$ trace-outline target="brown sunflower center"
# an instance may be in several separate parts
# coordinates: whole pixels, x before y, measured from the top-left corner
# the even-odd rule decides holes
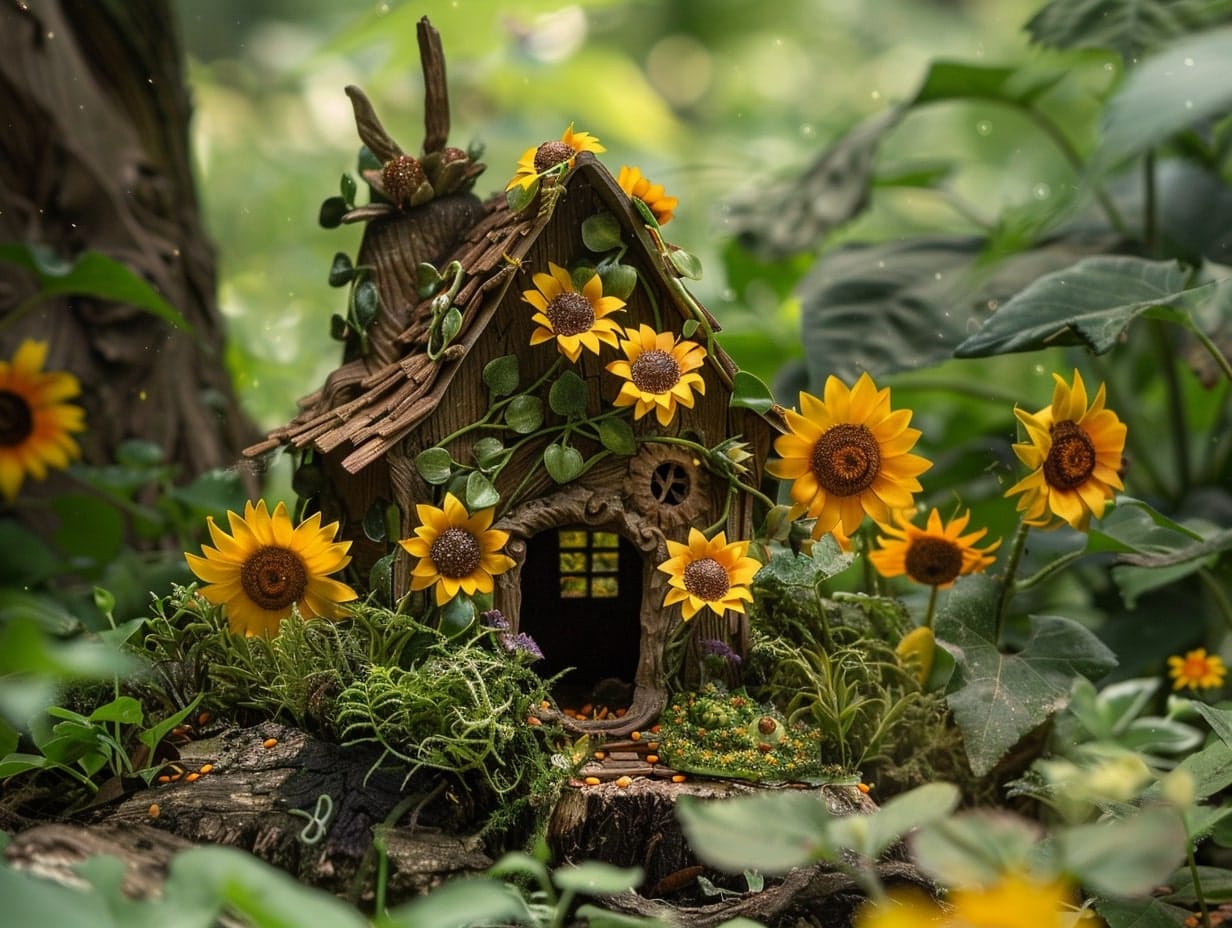
[[[856,495],[868,488],[875,480],[881,468],[881,457],[879,444],[869,429],[864,425],[840,424],[832,427],[822,434],[813,447],[809,467],[822,488],[835,496],[844,497]]]
[[[726,569],[716,559],[706,557],[694,561],[687,565],[682,573],[685,589],[691,594],[707,602],[717,601],[726,595],[730,588],[730,578]]]
[[[950,540],[932,537],[916,538],[909,545],[905,558],[905,566],[908,576],[916,582],[935,586],[951,583],[959,576],[963,562],[963,556],[960,547]]]
[[[22,396],[12,391],[0,390],[0,447],[12,447],[20,445],[33,433],[34,422],[32,412],[28,403]]]
[[[1043,465],[1044,477],[1050,486],[1064,490],[1071,490],[1083,484],[1094,472],[1096,461],[1095,447],[1089,436],[1073,420],[1063,420],[1051,426],[1052,445]]]
[[[667,392],[680,381],[680,369],[676,359],[666,351],[659,349],[642,351],[630,366],[630,378],[634,385],[644,393],[659,394]]]
[[[571,291],[559,294],[548,304],[545,313],[551,324],[554,334],[569,336],[581,334],[590,330],[595,321],[595,312],[590,300],[582,293]]]
[[[533,163],[537,173],[542,173],[562,163],[567,161],[575,155],[574,148],[562,141],[548,141],[541,144],[535,152]]]
[[[450,527],[441,532],[430,546],[429,553],[432,561],[441,575],[454,580],[470,576],[482,563],[482,550],[478,541],[469,531],[455,527]]]
[[[259,549],[245,559],[241,568],[240,577],[242,588],[250,600],[262,609],[276,611],[285,609],[302,599],[308,584],[308,574],[304,563],[298,555],[288,549],[277,546],[266,546]]]

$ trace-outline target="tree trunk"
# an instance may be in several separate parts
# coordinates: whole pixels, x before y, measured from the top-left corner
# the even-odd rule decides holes
[[[119,443],[137,437],[157,444],[181,481],[213,468],[231,466],[258,433],[241,411],[223,360],[224,335],[216,301],[214,253],[202,227],[189,162],[189,99],[182,72],[182,56],[168,0],[47,0],[37,3],[0,0],[0,213],[0,242],[38,244],[69,264],[89,249],[121,262],[152,285],[191,325],[192,333],[176,329],[140,308],[82,295],[56,297],[16,311],[37,290],[33,276],[0,262],[0,354],[7,359],[26,336],[50,342],[48,368],[72,371],[82,383],[87,430],[78,437],[86,463],[109,464]]]

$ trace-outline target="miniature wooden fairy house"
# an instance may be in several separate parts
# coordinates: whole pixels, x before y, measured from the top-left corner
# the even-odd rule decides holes
[[[427,172],[428,196],[414,183],[391,190],[389,163],[403,156],[358,90],[349,87],[362,140],[387,165],[383,175],[369,174],[376,205],[354,208],[345,219],[368,222],[356,267],[369,266],[379,295],[379,312],[322,389],[301,401],[301,413],[249,454],[286,446],[309,453],[318,465],[313,501],[352,541],[356,564],[369,565],[396,548],[371,529],[389,505],[396,507],[401,539],[418,527],[417,504],[439,505],[449,491],[473,513],[491,507],[515,566],[494,577],[493,602],[515,633],[528,633],[542,649],[544,676],[574,668],[561,682],[577,704],[592,699],[627,708],[623,716],[568,725],[620,735],[652,722],[665,702],[669,637],[682,620],[679,608],[663,606],[669,577],[656,568],[668,558],[666,540],[685,541],[691,527],[724,529],[729,540],[751,538],[755,488],[775,431],[766,417],[731,403],[736,366],[711,338],[717,324],[680,283],[689,261],[662,240],[656,224],[590,152],[577,153],[540,181],[481,203],[468,192],[478,167],[468,158],[454,173],[454,192],[440,195]],[[605,297],[615,291],[624,307],[608,316],[627,334],[644,327],[705,348],[699,385],[673,406],[671,418],[614,405],[623,383],[607,366],[623,358],[612,337],[570,356],[543,325],[528,295],[583,289],[598,267]],[[748,642],[744,615],[704,609],[693,620],[692,643],[715,638],[742,655]],[[434,170],[466,156],[432,157],[444,151],[443,72],[428,76],[426,163]],[[434,30],[420,22],[425,74],[440,57]],[[400,551],[393,573],[394,595],[407,592],[412,559]],[[598,297],[598,281],[585,292]]]

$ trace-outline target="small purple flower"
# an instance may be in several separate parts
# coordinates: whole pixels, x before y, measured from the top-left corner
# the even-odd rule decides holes
[[[741,666],[742,658],[724,642],[718,639],[703,639],[700,644],[704,656],[719,658],[733,666]]]
[[[510,628],[508,621],[499,609],[492,609],[481,613],[479,617],[484,626],[501,631],[506,631]]]
[[[504,633],[499,636],[502,646],[511,654],[523,653],[531,656],[533,660],[539,660],[544,658],[543,652],[531,636],[525,633],[519,633],[515,635]]]

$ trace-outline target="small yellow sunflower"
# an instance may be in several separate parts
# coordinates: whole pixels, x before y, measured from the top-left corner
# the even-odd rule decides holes
[[[898,889],[890,891],[884,898],[865,902],[857,911],[854,924],[858,928],[919,928],[923,926],[948,924],[942,917],[943,913],[938,905],[920,890],[912,888],[904,890]]]
[[[806,513],[816,519],[812,534],[815,539],[837,527],[848,537],[857,530],[866,513],[879,522],[889,522],[892,510],[914,505],[913,493],[923,489],[916,477],[932,465],[927,459],[908,453],[922,433],[909,427],[911,410],[890,410],[890,388],[879,390],[866,372],[850,390],[832,374],[827,379],[821,400],[806,392],[800,392],[800,412],[784,410],[790,433],[775,439],[775,449],[782,459],[766,465],[770,475],[792,480],[793,518]]]
[[[597,273],[589,278],[580,291],[576,290],[569,270],[549,261],[549,273],[536,273],[532,278],[537,289],[523,291],[523,300],[537,310],[532,319],[539,327],[531,334],[530,345],[536,345],[555,339],[559,349],[572,363],[577,361],[583,347],[597,355],[602,343],[616,348],[619,328],[616,322],[606,317],[625,308],[624,300],[602,294],[602,282]]]
[[[948,900],[952,906],[951,917],[955,925],[965,928],[1058,928],[1072,922],[1073,910],[1069,902],[1071,891],[1063,881],[1042,882],[1018,872],[1004,873],[996,884],[986,887],[956,888],[949,893]]]
[[[667,426],[674,416],[677,404],[690,408],[694,406],[694,392],[705,394],[705,384],[701,374],[696,372],[704,362],[707,350],[696,342],[685,340],[677,341],[671,333],[656,333],[652,327],[642,324],[637,330],[625,329],[619,345],[627,358],[609,363],[605,369],[625,380],[614,402],[617,407],[634,405],[634,419],[640,419],[654,409],[660,426]]]
[[[519,159],[515,174],[505,189],[509,190],[516,186],[528,189],[544,173],[566,162],[571,169],[576,155],[584,151],[599,153],[606,151],[596,138],[587,132],[574,132],[572,122],[563,133],[559,141],[552,140],[546,141],[536,147],[528,148]]]
[[[231,535],[221,530],[210,516],[207,524],[215,547],[202,546],[204,557],[188,553],[184,554],[193,573],[207,584],[198,592],[213,604],[225,606],[230,629],[237,634],[271,636],[277,634],[281,621],[296,607],[302,617],[338,619],[345,614],[338,604],[358,598],[352,587],[328,577],[350,563],[350,542],[335,542],[338,522],[322,526],[319,511],[293,529],[285,504],[278,502],[271,516],[263,499],[254,504],[247,501],[243,517],[228,511]]]
[[[869,553],[869,559],[884,577],[894,577],[906,574],[914,582],[943,589],[950,587],[959,576],[983,571],[995,561],[991,554],[1000,546],[1000,539],[981,549],[974,545],[988,532],[984,529],[962,535],[971,515],[968,511],[944,524],[938,510],[933,508],[928,517],[926,527],[922,530],[911,523],[910,516],[895,511],[895,519],[901,527],[879,523],[877,527],[889,537],[878,536],[879,547]]]
[[[723,531],[709,541],[699,529],[690,528],[688,544],[667,540],[669,559],[658,565],[658,570],[668,573],[670,587],[664,599],[665,607],[681,602],[683,619],[689,620],[701,609],[707,606],[720,616],[728,609],[744,613],[744,601],[752,601],[749,584],[761,565],[756,559],[747,556],[749,541],[728,542]]]
[[[83,409],[66,401],[80,394],[80,384],[73,374],[61,371],[43,372],[48,349],[48,342],[26,339],[19,346],[11,361],[0,361],[0,493],[8,503],[14,500],[26,476],[40,481],[46,477],[49,468],[62,469],[80,455],[80,448],[70,434],[85,429]]]
[[[1168,658],[1169,674],[1173,679],[1173,690],[1179,690],[1187,687],[1193,689],[1211,689],[1220,687],[1223,683],[1226,673],[1226,667],[1221,657],[1217,655],[1208,655],[1204,647],[1187,652],[1184,657],[1172,656]]]
[[[621,166],[617,180],[618,185],[631,198],[638,199],[649,208],[660,226],[667,224],[671,219],[678,204],[678,198],[666,195],[665,187],[660,184],[653,184],[641,174],[638,167]]]
[[[509,537],[508,532],[490,529],[494,516],[494,508],[487,508],[470,517],[463,503],[447,492],[442,509],[422,503],[415,508],[421,525],[415,529],[416,537],[399,541],[400,545],[411,555],[420,559],[411,574],[411,590],[421,590],[434,586],[436,605],[444,605],[460,592],[468,595],[493,592],[493,577],[514,567],[514,560],[501,552]]]
[[[1064,521],[1076,529],[1085,531],[1091,517],[1100,518],[1115,490],[1123,488],[1120,472],[1127,428],[1115,413],[1105,408],[1105,387],[1102,383],[1088,408],[1086,390],[1080,373],[1075,369],[1072,389],[1061,376],[1054,373],[1055,387],[1051,404],[1033,415],[1015,407],[1015,414],[1025,427],[1030,441],[1013,445],[1014,452],[1032,472],[1008,490],[1005,495],[1022,494],[1016,506],[1027,525],[1054,528]]]

